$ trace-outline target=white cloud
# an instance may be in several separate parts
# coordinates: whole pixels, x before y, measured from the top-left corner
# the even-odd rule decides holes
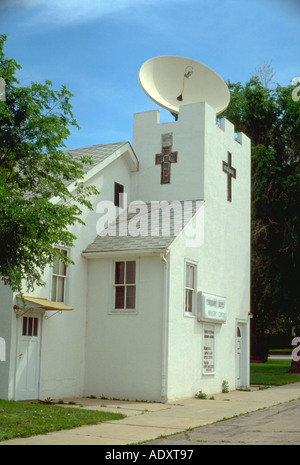
[[[64,24],[82,22],[98,19],[109,14],[116,14],[131,8],[145,6],[161,5],[164,3],[181,3],[185,0],[83,0],[13,0],[7,1],[3,0],[2,7],[14,7],[12,6],[22,7],[31,10],[32,16],[31,18],[32,22],[51,22],[57,24]]]

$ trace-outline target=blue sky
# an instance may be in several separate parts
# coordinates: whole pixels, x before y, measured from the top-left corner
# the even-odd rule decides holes
[[[9,58],[15,58],[22,68],[18,75],[21,84],[25,85],[32,81],[44,82],[48,78],[57,90],[63,83],[74,94],[71,103],[81,131],[74,130],[66,143],[68,149],[125,140],[132,141],[132,118],[134,113],[156,109],[161,110],[161,121],[172,120],[169,113],[157,106],[143,92],[138,82],[138,72],[143,63],[153,57],[161,55],[178,55],[196,60],[215,70],[225,81],[246,83],[257,67],[265,62],[271,63],[275,73],[275,80],[282,85],[288,85],[294,77],[300,75],[299,57],[300,53],[300,0],[85,0],[0,0],[0,32],[8,35],[4,53]]]

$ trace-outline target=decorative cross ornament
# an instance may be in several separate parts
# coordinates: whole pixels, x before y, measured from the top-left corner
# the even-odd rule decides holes
[[[171,163],[177,163],[177,152],[172,152],[172,133],[162,135],[162,151],[160,154],[156,154],[155,165],[161,164],[161,184],[170,184],[171,167]]]
[[[231,179],[233,178],[236,179],[236,169],[232,167],[231,163],[232,161],[232,155],[229,151],[228,153],[228,160],[227,162],[223,161],[223,170],[227,175],[227,200],[231,202],[232,200],[232,191],[231,187],[232,187],[231,183]]]

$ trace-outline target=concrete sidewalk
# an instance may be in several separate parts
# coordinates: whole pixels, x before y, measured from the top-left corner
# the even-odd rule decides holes
[[[80,398],[76,399],[65,399],[66,403],[72,400],[77,404],[79,408],[94,409],[126,414],[126,418],[118,421],[111,421],[92,426],[87,426],[26,438],[3,441],[0,445],[128,445],[151,440],[159,437],[181,432],[187,429],[211,424],[223,419],[250,412],[300,398],[300,382],[283,386],[260,390],[254,387],[249,391],[236,391],[224,394],[214,394],[214,400],[184,399],[166,404]]]

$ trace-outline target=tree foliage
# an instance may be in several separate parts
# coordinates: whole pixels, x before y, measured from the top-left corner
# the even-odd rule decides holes
[[[64,85],[58,90],[54,90],[51,82],[47,81],[43,84],[33,82],[25,87],[20,85],[15,73],[21,68],[14,59],[7,59],[4,53],[5,35],[0,35],[0,76],[6,80],[6,100],[0,102],[0,276],[4,283],[10,285],[14,290],[21,291],[22,280],[29,289],[42,284],[42,275],[46,265],[53,262],[57,254],[68,265],[70,260],[55,250],[54,245],[73,246],[75,238],[68,228],[81,220],[80,215],[82,206],[90,208],[89,196],[97,191],[92,187],[85,188],[82,182],[85,164],[91,162],[87,159],[74,160],[69,152],[64,150],[66,140],[70,133],[70,127],[78,127],[73,115],[70,102],[72,95]],[[70,192],[68,186],[73,182],[77,183],[74,191]],[[60,202],[54,202],[53,198],[59,198]]]
[[[223,114],[235,125],[236,131],[241,131],[248,135],[252,142],[252,260],[251,269],[252,275],[251,286],[253,322],[252,329],[255,339],[252,349],[260,352],[257,356],[261,358],[260,343],[265,340],[266,335],[287,331],[290,326],[299,324],[299,187],[300,169],[299,165],[300,155],[300,102],[292,99],[293,85],[283,87],[278,84],[272,88],[266,87],[258,76],[254,76],[246,83],[229,84],[231,95],[231,104]]]

